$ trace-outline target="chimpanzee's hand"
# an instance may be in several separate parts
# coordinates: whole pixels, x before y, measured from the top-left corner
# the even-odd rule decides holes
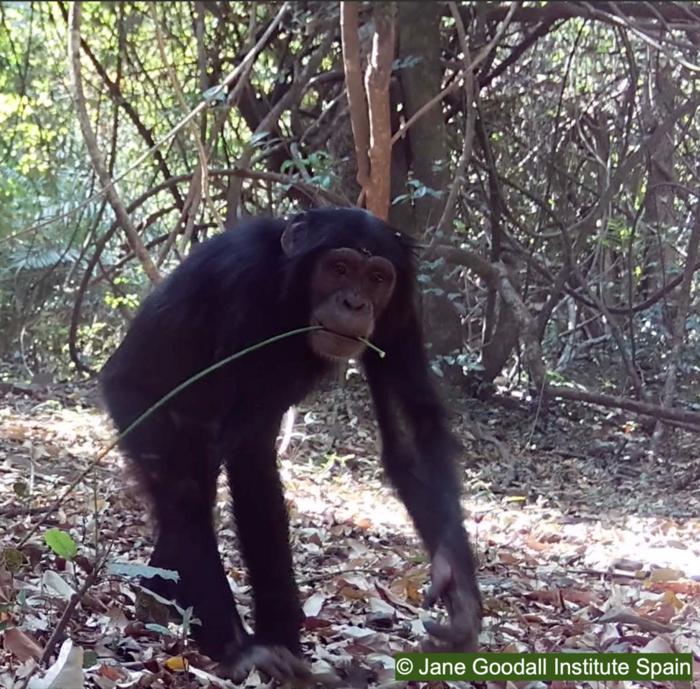
[[[482,607],[477,585],[472,574],[457,567],[455,560],[447,548],[440,546],[433,557],[431,571],[431,584],[425,598],[425,607],[433,605],[440,599],[445,603],[451,620],[445,625],[432,621],[424,621],[424,626],[432,638],[426,643],[426,650],[452,650],[466,652],[475,652],[478,648],[478,637],[481,627]]]
[[[219,668],[222,673],[237,683],[244,681],[254,667],[280,682],[288,681],[295,686],[304,686],[311,683],[312,677],[308,666],[285,647],[253,644],[234,656],[231,660],[221,662]]]

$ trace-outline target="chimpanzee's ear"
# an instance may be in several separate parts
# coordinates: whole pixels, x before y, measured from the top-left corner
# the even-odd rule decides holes
[[[308,213],[301,213],[294,216],[290,219],[281,236],[281,245],[284,252],[288,257],[298,256],[310,247],[312,243],[312,232],[310,219]]]

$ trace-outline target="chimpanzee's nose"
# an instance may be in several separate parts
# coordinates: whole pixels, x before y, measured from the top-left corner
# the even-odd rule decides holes
[[[352,311],[359,311],[365,308],[367,303],[365,299],[361,296],[357,294],[350,293],[343,296],[343,306]]]

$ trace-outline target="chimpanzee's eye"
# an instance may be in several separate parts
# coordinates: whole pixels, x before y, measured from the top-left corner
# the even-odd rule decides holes
[[[336,262],[334,266],[334,269],[337,274],[343,276],[341,275],[346,275],[348,271],[347,267],[344,263],[340,262]]]

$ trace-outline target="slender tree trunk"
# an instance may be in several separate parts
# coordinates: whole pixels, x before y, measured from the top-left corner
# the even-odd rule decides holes
[[[449,150],[442,106],[437,105],[420,117],[407,131],[405,149],[409,170],[409,179],[418,185],[428,188],[427,192],[412,200],[403,202],[392,209],[392,218],[400,218],[405,223],[409,214],[412,222],[403,228],[429,244],[441,217],[450,180]],[[441,39],[440,24],[442,8],[438,3],[416,2],[400,2],[399,7],[399,61],[401,68],[397,73],[403,98],[403,118],[407,120],[441,91],[443,72],[441,61]],[[462,345],[460,316],[446,295],[459,291],[455,280],[446,279],[445,265],[430,272],[430,287],[439,290],[441,295],[431,291],[425,295],[423,303],[423,321],[432,355],[452,353]],[[401,193],[410,193],[411,187],[406,185]],[[398,179],[394,189],[398,191]]]

